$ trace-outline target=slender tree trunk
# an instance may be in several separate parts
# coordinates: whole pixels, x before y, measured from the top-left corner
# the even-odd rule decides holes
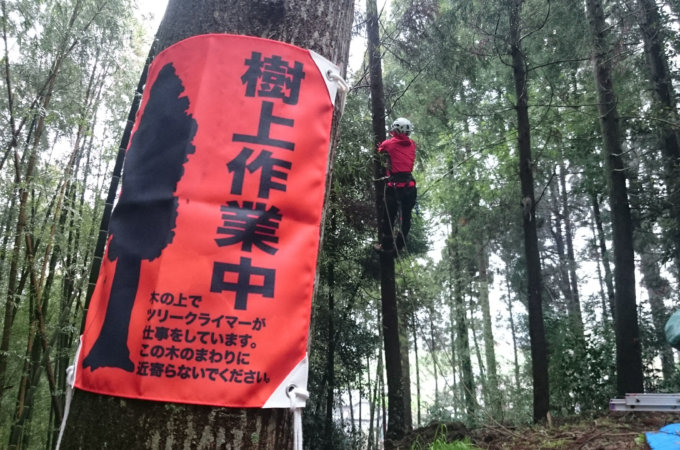
[[[673,78],[669,67],[668,58],[665,53],[665,29],[660,17],[659,11],[655,0],[638,0],[639,8],[639,23],[641,28],[650,80],[653,90],[654,111],[659,115],[659,120],[654,125],[658,133],[663,162],[663,176],[667,191],[667,207],[673,222],[670,234],[676,268],[680,274],[680,176],[679,166],[680,162],[680,140],[676,131],[679,118],[676,107],[676,95],[673,85]]]
[[[613,276],[610,265],[609,257],[609,253],[606,246],[606,241],[597,194],[591,192],[591,200],[593,216],[597,232],[597,238],[600,257],[605,274],[604,278],[610,315],[614,319],[616,310],[615,301],[615,293],[613,281]]]
[[[479,370],[479,378],[485,401],[485,404],[488,404],[488,380],[487,380],[485,364],[483,359],[475,324],[474,315],[474,308],[470,300],[468,311],[469,315],[466,322],[469,324],[469,334],[471,335],[475,351],[475,355],[477,359],[477,363]],[[474,370],[473,372],[473,380],[474,378]]]
[[[565,237],[567,253],[567,264],[569,277],[571,296],[571,307],[576,335],[582,340],[584,339],[584,333],[583,322],[576,270],[577,265],[575,255],[573,241],[573,229],[571,217],[571,209],[569,205],[567,188],[566,183],[566,170],[562,161],[559,166],[560,172],[559,174],[562,212],[565,225]]]
[[[328,339],[326,361],[326,377],[327,381],[326,398],[326,417],[325,428],[326,442],[333,443],[333,413],[334,401],[335,379],[335,325],[334,319],[335,309],[335,299],[334,295],[335,285],[335,270],[334,264],[332,261],[328,263],[328,323]],[[331,211],[331,235],[335,235],[336,222],[336,216]]]
[[[412,415],[411,394],[410,362],[409,358],[410,354],[409,350],[410,348],[409,330],[410,314],[407,307],[398,306],[398,311],[400,318],[399,322],[400,342],[401,358],[402,370],[402,378],[401,382],[402,386],[404,410],[404,433],[408,432],[412,430],[413,419]]]
[[[665,300],[670,299],[673,290],[669,282],[662,274],[663,259],[660,240],[655,232],[653,223],[649,218],[641,217],[644,213],[644,207],[639,200],[643,191],[653,183],[645,173],[630,173],[631,206],[633,213],[635,249],[640,256],[639,270],[642,276],[641,285],[645,287],[647,292],[652,319],[654,339],[653,349],[658,350],[661,361],[663,378],[666,382],[670,381],[674,371],[674,367],[672,347],[667,342],[664,328],[670,314],[665,305]]]
[[[433,374],[435,391],[434,394],[434,402],[435,406],[439,407],[439,397],[438,399],[439,391],[438,363],[437,354],[437,349],[434,330],[434,318],[433,320],[434,312],[431,308],[429,317],[430,333],[430,351],[433,364]]]
[[[8,447],[11,450],[23,448],[23,439],[27,437],[24,427],[27,425],[30,405],[26,405],[26,400],[30,393],[30,388],[29,384],[33,370],[39,366],[40,354],[40,346],[36,344],[36,338],[38,331],[37,315],[35,311],[35,300],[31,294],[29,309],[30,307],[29,329],[26,347],[26,351],[22,368],[13,421],[9,438]]]
[[[529,330],[531,346],[533,385],[533,418],[536,423],[546,420],[549,408],[548,357],[542,306],[542,277],[536,225],[533,168],[534,163],[531,154],[530,130],[528,108],[527,73],[526,63],[521,47],[520,13],[524,0],[511,0],[510,15],[510,37],[513,73],[515,85],[519,158],[519,165],[522,195],[524,240],[528,277],[528,296]]]
[[[352,387],[350,383],[348,381],[347,389],[348,388],[349,405],[350,423],[350,428],[352,436],[356,435],[355,434],[355,425],[354,408],[352,392]]]
[[[666,340],[664,328],[669,317],[670,313],[666,307],[664,300],[670,297],[671,287],[669,283],[662,275],[660,270],[661,262],[659,258],[650,252],[640,253],[640,268],[642,275],[642,284],[646,289],[648,295],[654,329],[655,343],[655,348],[658,349],[661,360],[662,372],[664,381],[670,382],[674,372],[674,363],[673,352],[671,347]]]
[[[456,348],[459,358],[462,388],[465,401],[467,420],[472,423],[475,419],[476,407],[476,393],[472,369],[466,312],[465,296],[463,290],[463,279],[464,275],[461,268],[460,254],[455,247],[451,258],[452,262],[453,307],[455,311],[456,331]]]
[[[454,298],[454,288],[452,285],[449,290],[449,325],[450,345],[451,359],[450,364],[452,376],[451,391],[451,395],[454,403],[453,408],[456,413],[461,410],[461,406],[464,402],[464,394],[461,392],[464,391],[463,383],[458,381],[463,377],[457,375],[461,373],[459,361],[461,358],[458,350],[459,346],[457,334],[457,309]]]
[[[418,341],[417,324],[416,315],[413,313],[411,322],[412,328],[411,326],[413,337],[413,345],[415,365],[416,379],[416,397],[417,419],[416,425],[420,428],[421,422],[421,392],[420,369],[419,362],[418,345]]]
[[[394,254],[387,252],[380,252],[381,304],[382,310],[388,397],[388,423],[385,444],[387,450],[393,446],[393,442],[400,439],[407,429],[403,383],[401,348],[399,326],[399,316],[396,295]],[[367,0],[366,6],[367,14],[367,30],[371,100],[374,148],[386,138],[385,111],[380,49],[379,25],[376,0]],[[381,223],[385,218],[384,190],[385,184],[383,179],[384,171],[376,151],[374,156],[374,170],[376,201],[376,215],[378,222],[379,243],[383,241],[381,233],[384,228]]]
[[[574,304],[571,286],[569,279],[569,275],[567,259],[565,248],[563,224],[563,215],[560,206],[560,198],[558,183],[550,182],[550,196],[552,207],[552,218],[551,223],[554,223],[554,230],[551,225],[551,233],[555,242],[555,248],[558,258],[558,270],[559,276],[558,280],[559,288],[564,297],[567,308],[568,318],[571,323],[575,323],[573,304]]]
[[[520,380],[520,372],[518,356],[518,351],[517,336],[512,305],[512,293],[510,287],[509,281],[506,276],[507,302],[508,311],[509,317],[509,321],[512,341],[513,351],[513,360],[515,388],[518,393],[521,385]]]
[[[364,391],[363,378],[363,374],[360,374],[358,380],[359,399],[358,406],[359,428],[359,432],[363,434],[363,405]],[[370,366],[367,365],[366,368],[367,368],[366,373],[368,374],[370,370]],[[370,382],[369,385],[369,397],[370,395]]]
[[[616,309],[615,313],[617,392],[619,396],[629,393],[643,392],[642,360],[635,291],[635,272],[632,221],[628,198],[618,115],[610,65],[611,61],[606,31],[609,27],[605,21],[601,0],[586,0],[593,51],[593,67],[598,97],[598,105],[606,165],[612,221],[615,266],[614,275]]]
[[[487,368],[487,383],[489,394],[489,403],[488,405],[492,419],[500,420],[502,413],[502,401],[500,392],[494,341],[493,326],[489,298],[488,254],[486,246],[480,244],[477,255],[478,259],[479,281],[479,301],[482,309],[483,331],[486,364]]]
[[[289,410],[281,409],[251,409],[217,408],[193,405],[180,405],[103,396],[76,390],[71,413],[63,443],[64,448],[101,448],[105,445],[118,448],[143,448],[187,446],[201,442],[233,448],[282,449],[292,446]],[[347,63],[354,3],[349,0],[319,1],[311,3],[305,0],[271,1],[231,0],[208,0],[198,3],[179,0],[170,0],[156,37],[159,51],[185,38],[206,33],[234,33],[258,36],[290,43],[315,51],[344,68]],[[337,127],[336,116],[331,139],[333,143]]]
[[[597,245],[598,237],[594,221],[590,221],[593,238],[593,255],[595,255],[599,289],[600,305],[602,313],[602,324],[606,329],[610,323],[608,311],[610,311],[610,307],[608,302],[608,298],[606,293],[605,282],[602,269],[602,261]]]
[[[384,377],[383,376],[384,372],[381,372],[380,380],[380,393],[381,415],[380,419],[382,436],[386,438],[383,439],[383,446],[386,447],[387,443],[385,443],[388,430],[388,425],[387,418],[388,410],[386,405],[387,397],[385,390],[386,389]],[[378,440],[376,438],[376,443]]]
[[[374,434],[374,428],[375,410],[377,391],[377,381],[378,373],[376,368],[376,380],[373,387],[371,384],[370,373],[370,358],[367,358],[367,382],[368,390],[369,412],[369,423],[368,436],[367,449],[371,450],[375,447]]]

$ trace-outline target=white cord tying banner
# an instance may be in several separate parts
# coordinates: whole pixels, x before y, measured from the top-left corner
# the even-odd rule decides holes
[[[305,405],[305,401],[309,398],[309,393],[306,389],[300,388],[295,385],[290,385],[288,389],[287,394],[290,400],[290,408],[293,415],[294,450],[303,450],[302,409]]]
[[[345,80],[338,74],[332,71],[333,70],[328,70],[326,74],[327,78],[337,84],[340,92],[340,117],[343,114],[345,106],[347,94],[349,90],[349,87]]]
[[[64,411],[57,442],[54,450],[59,450],[65,429],[73,395],[73,389],[75,381],[76,369],[81,348],[82,340],[80,340],[73,364],[66,369],[66,387]]]

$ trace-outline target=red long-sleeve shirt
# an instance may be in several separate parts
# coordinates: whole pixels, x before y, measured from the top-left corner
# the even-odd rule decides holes
[[[416,143],[405,134],[395,134],[393,137],[386,140],[381,143],[378,148],[378,152],[387,152],[391,161],[391,168],[388,172],[388,175],[396,173],[412,172],[414,164],[416,147]]]

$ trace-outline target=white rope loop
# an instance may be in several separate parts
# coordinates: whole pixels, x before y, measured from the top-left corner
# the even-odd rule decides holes
[[[290,385],[286,393],[290,400],[290,408],[293,415],[294,450],[303,450],[302,412],[302,408],[305,406],[305,402],[309,397],[309,393],[306,389],[300,388],[295,385]]]
[[[330,70],[328,70],[326,74],[327,78],[337,84],[340,95],[340,116],[342,116],[344,112],[347,94],[349,91],[349,87],[345,80],[338,74]]]
[[[59,450],[65,429],[70,409],[73,394],[73,390],[75,382],[76,368],[78,361],[82,343],[82,339],[81,339],[75,355],[73,364],[66,368],[66,384],[65,403],[63,416],[58,437],[55,448],[55,450]]]

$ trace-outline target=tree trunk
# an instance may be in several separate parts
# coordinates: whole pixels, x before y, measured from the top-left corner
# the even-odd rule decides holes
[[[466,314],[465,294],[463,291],[463,280],[464,274],[461,267],[460,254],[455,247],[457,245],[454,238],[452,254],[451,256],[452,266],[453,303],[452,307],[455,311],[456,349],[459,359],[461,378],[461,383],[464,395],[467,419],[470,423],[474,422],[476,407],[476,391],[475,387],[471,361],[468,328]]]
[[[542,280],[535,214],[536,210],[535,205],[533,171],[534,162],[532,161],[528,107],[527,72],[526,63],[521,47],[520,12],[524,0],[511,0],[510,17],[510,39],[513,74],[515,85],[519,158],[519,166],[522,196],[524,241],[528,278],[528,298],[529,330],[531,346],[533,384],[533,418],[535,422],[545,421],[549,410],[548,357],[542,306]]]
[[[561,210],[565,225],[565,235],[567,254],[567,262],[569,277],[571,296],[570,311],[577,336],[583,341],[584,335],[584,331],[580,300],[576,270],[577,265],[575,255],[573,241],[573,230],[566,183],[566,170],[562,161],[559,166],[560,171],[559,178],[560,182],[561,204]]]
[[[36,339],[38,332],[37,315],[35,312],[35,300],[32,294],[29,301],[30,305],[29,330],[26,346],[26,351],[22,368],[14,416],[10,433],[8,447],[11,450],[21,449],[26,444],[24,439],[28,439],[30,433],[26,433],[26,427],[28,426],[31,404],[27,401],[32,395],[32,388],[31,381],[35,372],[39,366],[39,362],[41,355],[41,348],[37,344]]]
[[[593,51],[593,66],[598,97],[598,106],[607,174],[612,222],[615,266],[614,275],[616,309],[615,314],[617,385],[617,395],[622,396],[628,393],[643,392],[642,360],[635,291],[635,274],[632,221],[628,198],[617,107],[617,101],[614,91],[606,33],[609,26],[605,21],[601,0],[586,0]]]
[[[502,413],[502,402],[500,392],[494,341],[493,325],[490,308],[489,299],[489,285],[488,260],[487,247],[480,245],[478,251],[479,289],[479,301],[481,305],[483,324],[483,338],[484,342],[487,371],[488,398],[489,402],[488,406],[492,419],[500,420]]]
[[[551,231],[555,244],[555,249],[558,259],[558,284],[566,303],[568,316],[570,322],[574,322],[573,306],[573,298],[568,269],[567,256],[565,250],[565,243],[563,225],[563,216],[560,205],[560,189],[557,183],[550,182],[550,195],[552,210]]]
[[[638,0],[639,8],[639,21],[643,39],[650,80],[654,92],[653,101],[653,111],[659,115],[659,120],[653,124],[658,133],[663,161],[663,177],[668,194],[666,204],[673,222],[670,228],[670,243],[678,272],[680,273],[680,181],[678,167],[680,163],[680,141],[676,130],[678,119],[672,76],[664,49],[665,45],[665,33],[657,5],[655,0]]]
[[[598,244],[600,257],[604,271],[604,279],[610,315],[613,319],[615,315],[615,294],[613,280],[613,276],[611,270],[609,258],[609,253],[606,246],[606,240],[601,216],[598,197],[596,193],[591,193],[592,212],[597,232],[596,236]]]
[[[352,393],[352,386],[350,382],[347,383],[349,404],[350,428],[351,436],[355,436],[356,432],[355,420],[354,411],[354,405]]]
[[[388,423],[385,444],[386,448],[391,448],[392,442],[401,438],[406,433],[405,404],[402,377],[402,362],[399,326],[399,316],[396,295],[394,254],[387,252],[380,252],[381,299],[385,353],[385,366],[387,377],[388,405]],[[381,64],[379,28],[376,0],[367,0],[367,30],[373,135],[375,149],[386,138],[385,109]],[[384,228],[381,222],[385,220],[384,188],[385,184],[383,177],[385,172],[375,151],[374,156],[375,201],[378,224],[379,242],[383,242],[381,233]]]
[[[334,264],[331,260],[328,265],[328,279],[327,283],[328,295],[328,337],[326,361],[326,377],[327,381],[326,398],[326,413],[325,428],[326,442],[333,442],[333,415],[335,382],[335,321],[334,317],[335,311],[335,269]],[[330,229],[331,235],[335,235],[336,223],[336,219],[335,214],[331,213],[331,227]]]
[[[449,291],[449,324],[450,346],[451,358],[450,362],[452,378],[451,387],[451,397],[453,400],[453,410],[457,416],[464,397],[465,396],[461,395],[464,389],[463,384],[459,382],[462,375],[457,378],[457,375],[461,373],[459,362],[460,358],[458,347],[459,347],[457,335],[457,310],[454,299],[453,286]]]
[[[654,222],[645,216],[645,209],[641,202],[641,194],[653,183],[649,174],[633,172],[630,177],[631,207],[633,211],[634,233],[634,243],[636,252],[640,255],[639,269],[642,275],[641,284],[647,291],[652,318],[654,341],[653,345],[649,350],[658,350],[661,361],[663,379],[669,383],[674,371],[673,351],[665,336],[665,324],[670,314],[665,304],[666,300],[670,298],[673,291],[671,285],[662,273],[663,261],[662,243],[654,229]]]
[[[374,447],[373,435],[375,412],[375,405],[376,403],[375,398],[377,391],[377,378],[378,374],[376,370],[376,378],[375,387],[372,387],[371,383],[370,372],[370,356],[367,359],[367,372],[367,380],[369,411],[369,424],[367,442],[367,449],[372,450]]]
[[[411,390],[410,365],[409,353],[410,346],[409,331],[410,313],[406,307],[398,305],[400,340],[400,349],[401,350],[402,378],[401,382],[402,386],[403,403],[404,411],[404,429],[405,433],[412,430],[413,418],[411,400],[412,395]]]
[[[484,399],[485,399],[484,404],[488,404],[488,382],[484,365],[484,361],[483,359],[475,324],[474,315],[475,315],[474,306],[470,300],[468,311],[468,315],[467,319],[469,334],[471,335],[475,351],[479,373],[479,378]],[[474,371],[473,373],[473,380],[474,378]]]
[[[420,369],[419,363],[418,344],[418,332],[416,315],[412,313],[411,323],[412,327],[411,327],[413,338],[413,345],[415,365],[416,385],[416,399],[417,417],[416,426],[419,427],[421,426],[421,392]]]
[[[434,329],[434,308],[431,307],[429,316],[430,334],[430,351],[433,364],[434,392],[434,404],[437,408],[439,405],[439,385],[438,368],[437,349],[435,336]]]
[[[511,336],[513,349],[513,357],[514,379],[516,391],[519,392],[521,387],[520,378],[520,371],[518,353],[518,348],[516,327],[514,321],[514,317],[512,305],[512,293],[510,288],[510,284],[506,276],[507,299],[507,303]]]
[[[666,340],[664,328],[670,314],[665,305],[664,300],[670,297],[671,289],[670,283],[662,276],[660,268],[661,264],[660,258],[651,252],[645,252],[640,254],[640,267],[642,274],[642,284],[646,289],[649,298],[649,302],[654,330],[655,343],[654,348],[658,350],[661,361],[662,371],[664,381],[670,382],[675,370],[674,365],[673,349]]]
[[[291,421],[290,412],[285,409],[239,409],[175,404],[107,397],[82,391],[75,391],[71,415],[63,440],[63,448],[171,448],[176,447],[274,449],[290,448],[292,444]],[[347,62],[354,3],[349,0],[330,0],[311,2],[305,0],[271,1],[231,0],[208,0],[198,3],[179,0],[170,0],[156,37],[157,52],[183,39],[196,35],[210,33],[224,33],[247,34],[286,42],[312,50],[341,66],[343,72]],[[333,143],[337,125],[336,116],[331,139]]]

